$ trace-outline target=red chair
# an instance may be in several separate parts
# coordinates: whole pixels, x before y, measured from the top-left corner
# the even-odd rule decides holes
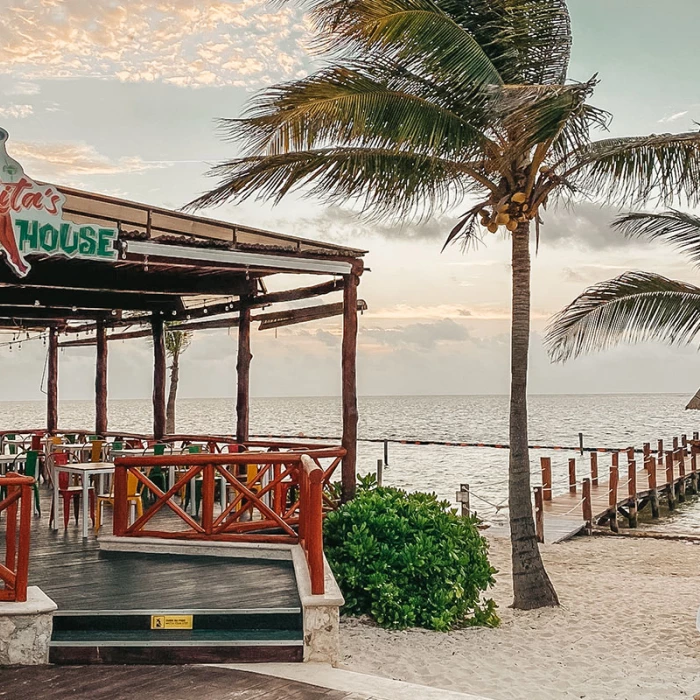
[[[63,511],[64,529],[67,529],[70,516],[70,505],[72,499],[74,507],[74,514],[76,525],[78,524],[80,508],[80,502],[82,491],[82,486],[70,486],[70,475],[65,472],[59,472],[58,477],[58,489],[59,495],[63,500]],[[94,528],[95,522],[95,497],[94,486],[89,486],[89,498],[90,516]],[[68,454],[64,452],[58,452],[53,454],[54,465],[65,466],[68,462]],[[54,506],[52,503],[52,508],[50,516],[49,527],[53,525],[55,517]]]

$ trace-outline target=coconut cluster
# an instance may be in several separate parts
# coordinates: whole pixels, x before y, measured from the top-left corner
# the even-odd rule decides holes
[[[517,192],[508,195],[495,204],[493,210],[483,209],[479,212],[481,219],[481,225],[485,227],[492,233],[496,233],[500,226],[505,226],[507,230],[512,232],[516,230],[519,224],[527,220],[529,207],[527,201],[527,195],[523,192]]]

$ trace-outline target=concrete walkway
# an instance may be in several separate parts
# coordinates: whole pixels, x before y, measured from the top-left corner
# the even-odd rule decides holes
[[[331,667],[330,665],[309,663],[295,664],[258,663],[260,664],[222,665],[218,667],[234,670],[266,675],[309,684],[319,687],[352,694],[353,699],[360,700],[490,700],[486,697],[429,687]]]

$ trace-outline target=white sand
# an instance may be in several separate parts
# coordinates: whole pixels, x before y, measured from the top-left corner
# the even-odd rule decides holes
[[[498,700],[554,700],[575,698],[589,700],[661,700],[691,697],[700,692],[700,635],[695,627],[700,598],[700,545],[673,541],[593,537],[543,547],[543,556],[562,603],[561,608],[527,612],[510,610],[509,543],[499,539],[491,540],[491,560],[500,571],[492,595],[498,604],[502,623],[499,629],[467,629],[446,634],[419,630],[387,632],[357,620],[345,620],[340,627],[345,668],[411,682],[482,695]]]

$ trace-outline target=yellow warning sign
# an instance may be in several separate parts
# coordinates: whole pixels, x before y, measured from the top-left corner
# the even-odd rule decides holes
[[[193,629],[193,615],[151,615],[151,630],[162,629],[173,629],[188,630]]]

